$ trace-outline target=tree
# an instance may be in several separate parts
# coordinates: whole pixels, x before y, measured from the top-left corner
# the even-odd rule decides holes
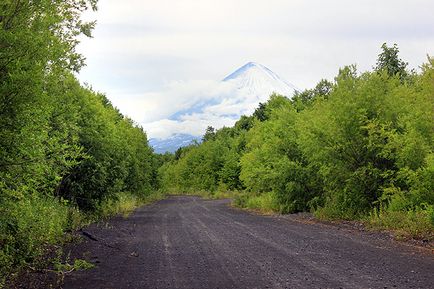
[[[401,59],[400,59],[398,55],[399,51],[397,44],[394,44],[393,47],[388,47],[386,43],[383,43],[381,47],[382,51],[378,56],[376,65],[374,69],[378,72],[386,71],[389,76],[393,76],[398,75],[402,81],[409,75],[406,69],[408,64]]]
[[[308,107],[313,105],[314,101],[318,99],[327,99],[329,96],[333,89],[333,83],[323,78],[313,89],[307,89],[301,92],[296,91],[294,95],[291,99],[292,104],[293,104],[297,111],[301,111]]]
[[[215,138],[215,131],[214,127],[210,126],[208,126],[203,137],[202,136],[202,141],[205,142],[212,140],[216,139]]]
[[[235,130],[239,132],[242,131],[247,131],[251,129],[253,125],[253,119],[255,119],[251,116],[248,116],[242,115],[239,120],[235,123],[234,128]]]
[[[47,173],[53,181],[58,178],[62,170],[54,170],[67,146],[74,150],[74,134],[67,127],[73,127],[76,121],[74,113],[74,95],[70,95],[71,99],[65,97],[71,86],[71,73],[79,70],[83,64],[83,57],[75,51],[80,33],[89,35],[94,23],[85,23],[80,18],[80,13],[89,8],[96,9],[96,1],[60,0],[23,1],[12,0],[3,2],[0,6],[0,149],[0,179],[4,181],[7,188],[16,191],[35,191],[49,193],[54,183],[47,185]]]
[[[264,103],[259,103],[258,107],[255,110],[253,114],[253,116],[257,119],[262,122],[263,121],[267,120],[266,108],[266,104]]]

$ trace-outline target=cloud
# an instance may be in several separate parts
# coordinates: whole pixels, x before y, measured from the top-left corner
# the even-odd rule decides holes
[[[230,95],[234,88],[230,84],[218,81],[204,80],[195,80],[191,81],[182,81],[172,82],[168,84],[160,91],[141,93],[123,94],[122,92],[114,93],[111,99],[114,105],[120,109],[124,113],[139,123],[143,123],[154,122],[164,118],[168,118],[172,115],[178,112],[189,109],[197,104],[217,102]]]
[[[180,121],[171,120],[167,119],[162,119],[154,122],[148,123],[144,123],[142,126],[147,132],[150,137],[155,138],[164,139],[172,136],[174,132],[182,134],[188,134],[196,136],[200,136],[203,135],[208,125],[210,125],[214,127],[231,126],[235,123],[236,119],[227,117],[220,117],[200,115],[190,115],[187,119]]]
[[[125,89],[143,92],[162,88],[169,82],[180,80],[209,79],[219,79],[225,73],[249,61],[257,61],[273,68],[279,75],[303,88],[311,87],[323,77],[332,78],[341,66],[357,62],[362,69],[369,69],[374,63],[382,42],[399,43],[404,59],[416,68],[424,60],[427,53],[434,54],[434,18],[430,16],[434,8],[434,2],[430,0],[416,0],[410,4],[405,0],[324,1],[320,0],[268,1],[243,0],[239,1],[226,0],[216,1],[207,0],[149,1],[132,0],[121,2],[113,0],[107,0],[100,3],[98,12],[88,17],[98,21],[94,39],[85,40],[79,48],[88,58],[88,66],[82,71],[82,79],[94,84],[103,91]],[[120,75],[116,80],[112,75]]]
[[[434,55],[434,19],[431,14],[434,9],[434,1],[428,0],[384,0],[343,1],[339,0],[271,0],[267,1],[251,0],[189,0],[129,1],[106,0],[99,2],[99,12],[85,15],[86,19],[96,19],[98,23],[92,39],[83,39],[78,49],[87,59],[87,65],[79,75],[81,81],[90,83],[97,90],[104,92],[120,110],[148,128],[150,136],[167,134],[166,130],[158,126],[168,126],[167,131],[203,131],[206,122],[211,125],[219,123],[217,117],[223,117],[220,124],[227,124],[236,113],[253,110],[254,101],[239,101],[239,95],[232,99],[218,83],[228,73],[250,61],[255,61],[266,65],[283,78],[303,89],[312,87],[322,78],[333,79],[341,66],[356,63],[361,71],[369,69],[374,65],[382,43],[399,44],[401,57],[415,69],[426,60],[426,54]],[[187,112],[195,104],[198,110],[194,113]],[[213,103],[202,111],[201,103]],[[194,119],[180,119],[185,114]],[[194,129],[194,121],[197,121],[198,127]]]
[[[196,136],[202,135],[208,125],[210,125],[216,128],[233,125],[238,118],[244,114],[251,114],[260,102],[266,101],[268,97],[264,95],[260,97],[253,95],[248,91],[238,89],[235,84],[229,81],[228,82],[205,80],[200,81],[176,82],[168,84],[163,91],[143,94],[114,94],[118,96],[111,99],[113,104],[117,107],[125,114],[144,127],[150,137],[157,138],[166,138],[176,133],[184,133]]]

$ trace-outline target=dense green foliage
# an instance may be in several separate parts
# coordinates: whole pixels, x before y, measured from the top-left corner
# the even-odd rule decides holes
[[[376,68],[373,72],[358,73],[354,65],[342,68],[333,83],[323,79],[314,89],[299,92],[291,99],[273,94],[267,103],[261,104],[251,117],[244,116],[232,127],[206,133],[203,144],[190,146],[179,151],[177,158],[165,164],[160,170],[163,185],[170,191],[201,191],[233,190],[240,191],[234,204],[251,208],[263,208],[283,212],[315,211],[316,215],[326,218],[354,219],[368,216],[373,223],[400,229],[419,228],[411,234],[432,234],[434,225],[434,61],[430,59],[421,69],[421,73],[407,72],[405,63],[398,57],[397,46],[390,48],[383,44]]]
[[[157,187],[158,180],[156,170],[158,164],[148,143],[146,134],[129,119],[120,114],[110,103],[105,96],[80,85],[73,73],[78,71],[83,64],[83,59],[75,50],[79,34],[89,35],[94,23],[85,23],[80,20],[80,13],[89,8],[95,9],[95,1],[59,0],[20,1],[16,0],[5,0],[0,5],[0,280],[10,268],[32,260],[36,256],[41,253],[45,244],[59,241],[63,233],[80,223],[83,211],[94,215],[103,210],[108,203],[113,209],[117,199],[144,199]]]

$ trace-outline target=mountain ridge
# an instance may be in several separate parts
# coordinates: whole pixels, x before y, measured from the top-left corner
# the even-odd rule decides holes
[[[180,134],[175,134],[165,139],[153,138],[149,139],[149,145],[153,147],[154,151],[157,153],[163,154],[167,152],[174,153],[178,148],[187,146],[195,142],[201,142],[201,137],[195,136],[189,134],[185,134],[179,133]]]

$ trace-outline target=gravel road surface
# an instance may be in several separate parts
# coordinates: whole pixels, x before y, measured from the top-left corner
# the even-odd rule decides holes
[[[424,252],[408,246],[376,237],[370,233],[346,230],[335,226],[320,224],[310,224],[283,216],[261,216],[228,207],[229,200],[206,200],[196,197],[170,197],[170,198],[139,209],[127,218],[116,217],[104,225],[93,225],[85,229],[86,240],[72,249],[72,255],[80,255],[97,265],[94,269],[74,272],[65,276],[63,288],[115,288],[282,288],[434,288],[434,256],[428,251]]]

